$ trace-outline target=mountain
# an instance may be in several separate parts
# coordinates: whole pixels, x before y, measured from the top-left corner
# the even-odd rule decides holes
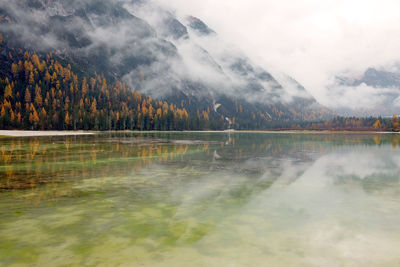
[[[20,49],[34,51],[43,55],[51,52],[59,62],[70,65],[78,75],[91,76],[102,73],[111,82],[123,81],[131,88],[156,99],[165,100],[178,106],[185,107],[190,114],[196,115],[199,110],[209,110],[211,118],[223,118],[235,124],[235,128],[263,128],[283,122],[310,120],[317,120],[332,117],[333,113],[317,103],[297,81],[283,74],[275,75],[256,65],[241,51],[223,42],[215,31],[201,20],[192,16],[177,18],[173,11],[166,10],[147,1],[129,0],[89,0],[83,1],[37,0],[0,1],[0,31],[7,41],[5,49]],[[6,76],[7,70],[1,70]],[[10,60],[3,57],[3,61]]]
[[[187,17],[186,22],[188,26],[189,27],[200,35],[211,35],[216,34],[215,31],[214,31],[207,26],[204,22],[197,18],[192,16],[188,16],[190,17]]]
[[[336,81],[339,86],[345,87],[346,90],[358,90],[360,95],[367,93],[369,98],[374,100],[373,108],[365,108],[359,111],[360,115],[377,115],[390,116],[393,114],[399,113],[400,109],[400,71],[389,71],[384,69],[368,68],[362,75],[356,76],[342,76],[336,77]],[[347,112],[351,112],[348,109]]]
[[[361,77],[353,77],[355,78],[347,77],[338,77],[342,84],[350,86],[358,86],[362,84],[367,84],[365,85],[371,86],[375,88],[398,88],[400,92],[400,73],[386,71],[384,70],[378,70],[374,68],[368,68]]]

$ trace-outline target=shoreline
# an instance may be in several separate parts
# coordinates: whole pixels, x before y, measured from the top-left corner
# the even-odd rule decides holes
[[[102,132],[84,131],[47,131],[37,130],[39,131],[31,130],[0,130],[0,137],[41,137],[64,136],[86,136],[93,135],[101,133],[130,133],[128,132],[135,133],[268,133],[295,134],[398,134],[400,133],[385,131],[364,131],[334,130],[238,130],[212,131],[208,130],[202,131],[106,131]]]
[[[94,133],[93,132],[79,131],[37,131],[11,130],[0,130],[0,137],[38,137],[45,136],[49,137],[54,136],[69,136],[94,135]]]
[[[197,130],[189,131],[191,130],[177,131],[172,130],[170,131],[138,131],[132,130],[134,131],[107,131],[105,132],[125,133],[123,132],[130,133],[128,132],[137,133],[273,133],[296,134],[336,134],[334,133],[341,134],[396,134],[400,134],[400,132],[385,131],[367,130],[362,131],[356,130],[353,131],[349,130],[207,130],[201,131]]]

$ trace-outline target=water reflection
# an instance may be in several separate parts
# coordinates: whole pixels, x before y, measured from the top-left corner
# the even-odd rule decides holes
[[[123,143],[123,140],[90,140],[84,139],[72,140],[71,138],[50,140],[42,139],[32,139],[28,141],[18,140],[14,140],[4,141],[0,143],[0,148],[1,152],[0,157],[0,190],[26,189],[35,187],[42,184],[66,182],[72,182],[74,183],[86,178],[99,176],[120,175],[146,167],[150,167],[154,159],[162,162],[179,158],[188,152],[189,145],[166,145],[154,143],[150,143],[138,141],[139,145],[137,144]],[[203,144],[195,148],[200,151],[207,150],[207,145]],[[119,168],[115,168],[117,164]]]
[[[269,264],[273,266],[338,266],[391,266],[400,263],[400,193],[400,157],[396,149],[399,143],[399,135],[366,135],[228,133],[135,133],[115,134],[111,133],[93,137],[12,139],[1,140],[0,195],[0,265],[22,264],[53,265],[110,265],[127,264],[151,266],[227,266],[252,266]]]

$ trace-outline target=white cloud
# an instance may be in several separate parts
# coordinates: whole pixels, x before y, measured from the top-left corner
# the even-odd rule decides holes
[[[328,96],[331,100],[329,105],[333,107],[343,108],[347,108],[355,110],[365,109],[369,107],[372,109],[372,107],[379,107],[384,108],[384,105],[390,103],[390,96],[396,93],[396,89],[379,88],[375,88],[367,85],[364,83],[358,86],[336,86],[335,89],[328,92]],[[368,97],[359,97],[363,95],[368,95]]]
[[[398,97],[394,100],[394,104],[396,107],[400,107],[400,96]]]
[[[225,40],[236,45],[248,53],[253,60],[270,70],[289,74],[301,83],[323,104],[330,106],[335,105],[340,106],[347,105],[349,95],[342,95],[336,92],[328,91],[337,89],[333,84],[335,76],[346,72],[360,73],[369,67],[391,66],[400,59],[399,49],[400,45],[400,2],[395,0],[280,0],[218,0],[189,1],[183,0],[154,0],[160,4],[174,10],[181,16],[191,14],[202,19]],[[374,103],[376,95],[375,91],[357,89],[350,97],[365,98],[360,104],[363,108]],[[332,95],[336,96],[332,103]]]

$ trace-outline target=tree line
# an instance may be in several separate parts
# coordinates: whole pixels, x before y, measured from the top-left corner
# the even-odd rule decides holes
[[[2,46],[0,73],[0,129],[59,130],[192,130],[223,130],[229,128],[247,130],[257,129],[262,130],[274,129],[279,130],[367,130],[400,131],[400,120],[396,114],[392,119],[382,118],[352,118],[338,117],[328,120],[315,121],[318,114],[299,114],[289,109],[288,114],[282,111],[285,107],[270,107],[270,113],[261,113],[262,108],[254,105],[244,107],[234,99],[226,98],[221,108],[222,112],[215,112],[212,107],[205,107],[197,106],[198,110],[189,103],[176,99],[175,103],[153,99],[127,87],[123,82],[117,81],[109,82],[103,74],[76,74],[70,64],[62,64],[51,53],[45,54],[32,53],[21,49],[6,49]],[[314,121],[303,121],[311,116]],[[3,44],[3,37],[0,33],[0,44]]]
[[[50,52],[41,58],[38,54],[26,51],[21,55],[9,53],[8,57],[11,59],[11,77],[0,77],[0,128],[5,129],[61,130],[171,130],[204,129],[209,123],[209,110],[196,111],[195,116],[190,116],[185,108],[162,101],[154,101],[151,96],[145,96],[136,91],[128,89],[124,83],[117,81],[111,86],[103,75],[94,73],[93,77],[80,77],[72,71],[71,65],[64,66],[54,58]]]
[[[373,117],[344,117],[338,116],[330,120],[319,121],[309,122],[311,121],[293,122],[289,122],[280,124],[276,124],[272,125],[272,128],[284,130],[331,130],[341,131],[345,130],[352,131],[389,131],[400,132],[400,118],[394,113],[393,118]]]

